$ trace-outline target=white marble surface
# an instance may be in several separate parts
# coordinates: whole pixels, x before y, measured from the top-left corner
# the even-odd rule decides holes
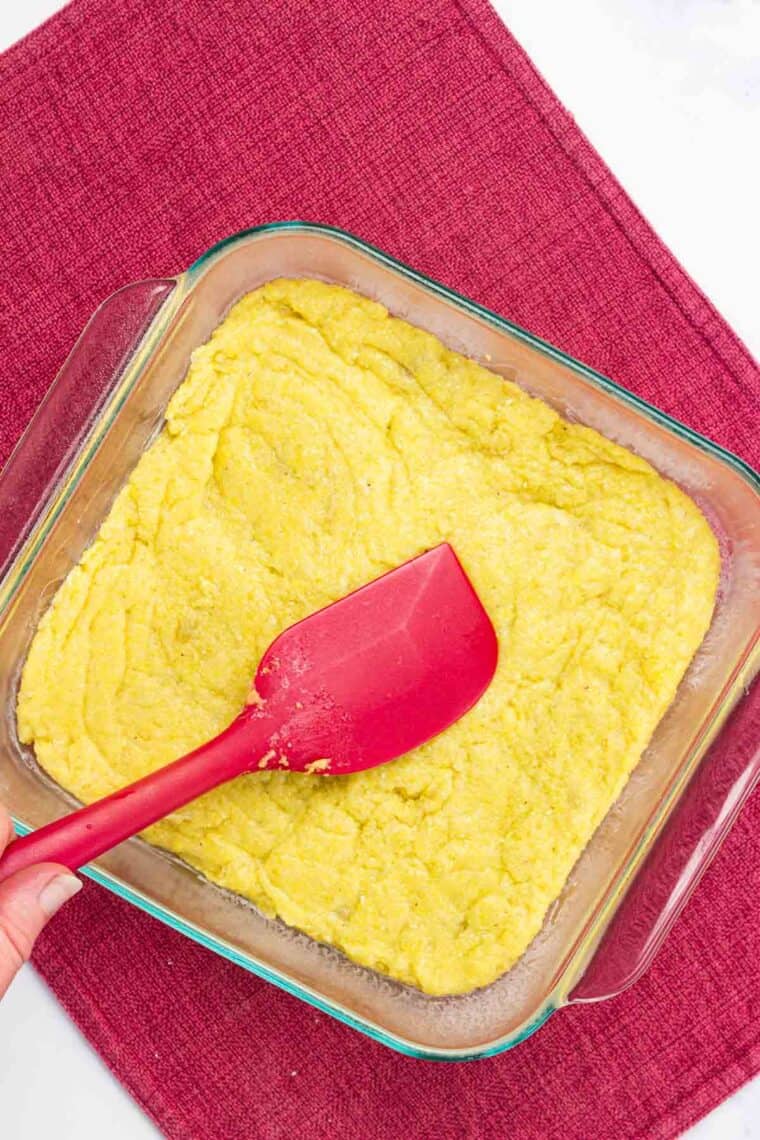
[[[760,316],[756,272],[760,256],[760,228],[757,224],[758,176],[757,142],[760,137],[760,4],[755,0],[578,0],[496,0],[495,6],[652,224],[756,355],[760,355]],[[149,1140],[158,1133],[103,1066],[32,971],[27,969],[0,1006],[0,1135],[26,1140],[53,1134],[61,1140]],[[760,1077],[734,1095],[689,1133],[689,1140],[760,1140]],[[0,0],[0,49],[8,46],[62,6],[57,0]]]

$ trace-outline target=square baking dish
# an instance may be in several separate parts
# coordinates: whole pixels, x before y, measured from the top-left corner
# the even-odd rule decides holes
[[[455,1060],[490,1055],[519,1043],[561,1005],[612,996],[643,972],[760,775],[760,756],[752,697],[724,724],[757,673],[760,657],[760,479],[741,461],[520,328],[418,274],[345,232],[309,223],[286,222],[245,231],[210,249],[182,276],[127,285],[103,304],[90,321],[0,477],[0,697],[4,714],[0,738],[0,793],[20,834],[68,813],[76,802],[41,771],[16,734],[15,704],[19,677],[34,630],[59,585],[87,547],[139,457],[161,428],[167,402],[185,375],[192,350],[205,341],[239,297],[278,276],[311,277],[340,284],[381,302],[391,311],[545,400],[570,419],[585,423],[642,456],[697,501],[720,540],[722,570],[717,606],[709,632],[638,767],[588,845],[534,942],[519,962],[495,983],[468,995],[435,999],[350,962],[338,951],[262,916],[255,908],[208,882],[179,859],[133,838],[86,869],[92,878],[175,929],[392,1047],[419,1057]]]

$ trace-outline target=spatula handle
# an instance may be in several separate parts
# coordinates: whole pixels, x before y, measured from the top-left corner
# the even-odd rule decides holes
[[[40,862],[54,862],[75,870],[204,793],[247,770],[256,770],[257,757],[265,756],[271,739],[279,725],[262,711],[248,709],[221,734],[195,751],[128,786],[12,842],[0,860],[0,881],[17,871]]]

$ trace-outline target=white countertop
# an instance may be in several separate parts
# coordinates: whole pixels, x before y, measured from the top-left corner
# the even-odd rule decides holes
[[[760,229],[757,224],[757,141],[760,136],[760,71],[756,51],[760,38],[760,4],[752,0],[620,0],[495,0],[496,8],[656,230],[755,354],[760,356],[760,312],[755,268],[760,260]],[[0,1006],[0,1133],[24,1140],[52,1134],[61,1140],[155,1140],[157,1132],[78,1033],[33,971],[27,967]],[[756,1078],[689,1132],[689,1140],[760,1140],[760,1080]],[[57,0],[13,0],[0,6],[0,50],[8,46],[64,5]]]

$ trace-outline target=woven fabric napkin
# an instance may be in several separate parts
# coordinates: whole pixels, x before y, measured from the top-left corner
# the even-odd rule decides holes
[[[758,462],[758,373],[746,350],[661,244],[484,0],[117,0],[79,0],[0,59],[0,193],[4,252],[0,312],[0,450],[7,455],[93,308],[123,282],[180,271],[214,241],[257,222],[298,217],[341,225],[552,341],[750,460]],[[649,973],[615,1001],[561,1012],[520,1049],[490,1060],[453,1066],[406,1060],[214,956],[90,884],[54,923],[39,945],[35,963],[76,1022],[167,1136],[179,1140],[368,1137],[499,1138],[673,1137],[760,1068],[760,798],[753,798]]]

